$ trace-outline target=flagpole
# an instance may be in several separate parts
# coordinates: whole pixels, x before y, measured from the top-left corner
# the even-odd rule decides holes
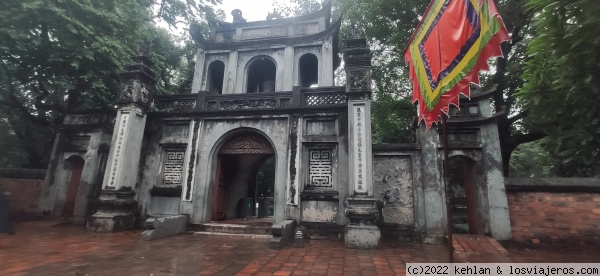
[[[446,208],[447,224],[447,239],[449,250],[449,262],[454,264],[454,260],[453,235],[453,230],[452,221],[451,217],[452,213],[451,199],[452,197],[449,178],[449,154],[448,139],[447,120],[448,114],[442,113],[442,139],[444,159],[443,160],[443,174],[445,189]]]

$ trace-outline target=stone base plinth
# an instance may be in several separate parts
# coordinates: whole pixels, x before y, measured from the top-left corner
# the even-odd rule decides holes
[[[270,243],[270,248],[279,250],[289,244],[293,241],[295,236],[296,222],[295,220],[287,220],[280,223],[272,225],[272,234],[273,236]]]
[[[94,214],[90,219],[87,225],[87,229],[91,231],[98,232],[113,232],[133,229],[135,226],[136,217],[132,215],[125,216],[121,215],[99,214]]]
[[[111,232],[134,229],[137,216],[136,208],[137,206],[137,201],[133,199],[135,193],[129,189],[123,189],[118,191],[110,190],[103,190],[100,194],[99,199],[95,202],[97,211],[90,219],[87,225],[88,230],[98,232]]]
[[[376,226],[365,226],[347,225],[345,232],[345,245],[347,248],[360,249],[373,249],[378,248],[379,242],[381,236],[380,229]]]

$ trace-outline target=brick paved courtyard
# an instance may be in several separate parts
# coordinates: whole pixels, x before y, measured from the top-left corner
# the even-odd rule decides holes
[[[18,223],[16,236],[0,235],[0,275],[404,275],[406,262],[447,262],[447,251],[444,246],[413,243],[405,244],[384,244],[382,249],[370,251],[345,249],[341,242],[325,241],[307,241],[304,248],[286,248],[280,251],[268,249],[268,239],[241,237],[186,234],[154,241],[140,241],[141,230],[109,234],[90,233],[77,226],[54,226],[48,221]],[[456,261],[485,262],[600,262],[600,252],[570,252],[563,250],[535,250],[520,248],[506,251],[491,244],[485,239],[475,239],[464,237],[454,242],[461,245],[455,256]]]

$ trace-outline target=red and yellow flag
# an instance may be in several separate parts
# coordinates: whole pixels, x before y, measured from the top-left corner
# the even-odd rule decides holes
[[[432,0],[428,7],[422,20],[410,40],[404,54],[406,62],[410,65],[410,77],[413,87],[413,102],[418,102],[419,122],[424,119],[427,127],[431,127],[432,123],[437,121],[442,112],[447,114],[450,104],[459,105],[459,93],[470,96],[470,83],[479,84],[478,71],[489,69],[487,61],[489,58],[503,55],[499,43],[509,40],[508,33],[499,14],[492,0]]]

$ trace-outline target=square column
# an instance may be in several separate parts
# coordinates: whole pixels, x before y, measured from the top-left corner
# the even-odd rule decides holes
[[[150,106],[152,93],[151,92],[152,87],[156,82],[154,78],[155,74],[150,68],[152,62],[144,55],[133,57],[134,64],[126,66],[126,71],[120,74],[122,81],[118,103],[119,108],[115,124],[102,189],[96,203],[97,212],[91,217],[87,226],[89,230],[100,232],[110,232],[134,228],[137,217],[137,204],[134,189],[137,182],[141,149],[146,119],[146,112]]]
[[[371,123],[370,97],[371,93],[371,67],[371,53],[367,47],[365,39],[352,39],[347,41],[348,49],[344,56],[346,63],[346,93],[348,101],[349,157],[350,155],[349,195],[347,207],[345,211],[349,221],[345,231],[345,243],[347,248],[370,249],[377,248],[381,236],[379,228],[374,224],[379,214],[375,204],[376,200],[373,196],[373,183]]]

